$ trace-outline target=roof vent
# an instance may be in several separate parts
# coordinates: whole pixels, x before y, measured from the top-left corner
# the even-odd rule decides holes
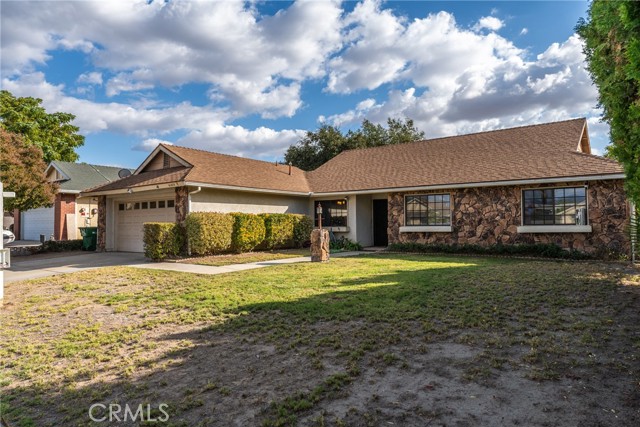
[[[121,169],[118,173],[119,178],[123,178],[127,177],[131,175],[131,171],[128,169]]]

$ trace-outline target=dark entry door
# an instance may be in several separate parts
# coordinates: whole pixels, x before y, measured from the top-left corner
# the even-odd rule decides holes
[[[373,200],[373,228],[374,246],[388,246],[388,237],[387,233],[388,221],[387,211],[388,207],[387,200]]]

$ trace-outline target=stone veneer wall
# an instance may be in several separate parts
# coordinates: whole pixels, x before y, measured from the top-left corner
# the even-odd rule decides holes
[[[592,227],[592,233],[517,233],[517,227],[521,225],[522,206],[521,201],[522,190],[529,188],[546,188],[576,186],[584,185],[584,181],[578,182],[532,186],[517,186],[485,187],[405,193],[389,193],[388,226],[389,243],[414,242],[419,243],[472,244],[486,246],[497,244],[554,243],[564,248],[582,251],[600,256],[606,256],[611,252],[629,254],[630,244],[626,229],[630,214],[630,208],[625,196],[622,180],[588,181],[588,222]],[[404,194],[441,194],[450,193],[452,204],[452,232],[445,233],[439,232],[400,233],[399,228],[404,225]]]
[[[103,253],[106,249],[106,233],[107,211],[107,197],[103,195],[104,196],[98,196],[98,213],[97,242],[97,246],[96,250]]]

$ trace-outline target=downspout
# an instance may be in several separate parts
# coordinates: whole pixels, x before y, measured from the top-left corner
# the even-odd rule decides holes
[[[188,193],[188,204],[187,215],[191,212],[192,208],[191,206],[192,202],[191,198],[192,194],[196,194],[200,192],[202,189],[201,185],[200,187],[199,185],[196,190]],[[187,237],[187,253],[190,257],[191,256],[191,252],[190,243]]]

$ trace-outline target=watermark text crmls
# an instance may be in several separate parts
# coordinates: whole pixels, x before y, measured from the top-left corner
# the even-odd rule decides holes
[[[130,422],[134,421],[147,422],[165,422],[169,420],[169,415],[167,411],[168,405],[164,403],[158,405],[157,410],[151,404],[130,406],[129,404],[120,405],[115,403],[109,404],[96,403],[90,406],[89,411],[89,418],[94,422]]]

